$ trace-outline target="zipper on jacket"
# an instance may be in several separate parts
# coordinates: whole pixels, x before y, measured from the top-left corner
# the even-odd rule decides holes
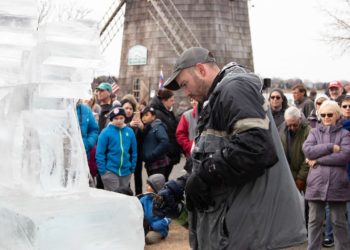
[[[123,157],[124,151],[122,137],[122,129],[119,129],[120,144],[121,150],[121,155],[120,164],[118,172],[119,172],[119,176],[121,176],[121,170],[123,163]]]

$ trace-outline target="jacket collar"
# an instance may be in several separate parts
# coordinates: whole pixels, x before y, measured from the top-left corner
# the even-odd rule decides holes
[[[330,132],[334,132],[343,128],[343,126],[342,121],[339,120],[335,125],[327,126],[326,126],[321,123],[319,123],[316,125],[319,130],[319,131],[323,132],[323,133],[328,131]]]

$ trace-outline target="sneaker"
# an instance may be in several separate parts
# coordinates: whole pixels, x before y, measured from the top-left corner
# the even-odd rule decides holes
[[[162,235],[158,232],[153,231],[149,231],[145,237],[145,241],[147,245],[155,244],[159,242],[163,239]]]
[[[333,247],[334,245],[334,240],[330,239],[324,239],[322,243],[322,246],[325,247]]]

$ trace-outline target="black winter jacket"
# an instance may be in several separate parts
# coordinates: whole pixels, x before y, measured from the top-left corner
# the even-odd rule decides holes
[[[167,132],[169,139],[170,147],[169,145],[169,150],[167,155],[170,159],[170,165],[173,165],[179,163],[182,150],[181,149],[181,148],[177,142],[176,137],[176,130],[178,123],[178,121],[175,116],[173,112],[166,109],[161,100],[158,96],[156,96],[150,101],[150,106],[154,108],[156,113],[156,117],[162,121],[166,126],[167,128]]]
[[[214,82],[208,100],[204,105],[198,121],[199,137],[197,137],[192,155],[193,164],[192,173],[201,175],[201,171],[207,171],[206,175],[211,177],[212,181],[209,186],[210,195],[214,202],[206,211],[194,211],[189,214],[190,247],[195,250],[228,249],[250,249],[254,250],[271,249],[277,249],[300,244],[306,240],[306,231],[303,221],[303,211],[300,205],[299,194],[291,175],[273,119],[266,102],[260,92],[261,82],[256,75],[245,73],[236,73],[232,65],[222,70]],[[210,157],[213,164],[209,170],[203,167],[202,163]]]
[[[142,155],[142,160],[147,164],[153,162],[157,160],[164,159],[169,148],[169,140],[166,131],[166,127],[163,122],[157,119],[150,124],[146,125],[143,131],[143,141],[141,153]]]

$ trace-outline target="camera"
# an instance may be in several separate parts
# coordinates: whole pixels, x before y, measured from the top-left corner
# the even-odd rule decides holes
[[[263,90],[264,90],[271,87],[271,78],[264,78],[263,81]]]

